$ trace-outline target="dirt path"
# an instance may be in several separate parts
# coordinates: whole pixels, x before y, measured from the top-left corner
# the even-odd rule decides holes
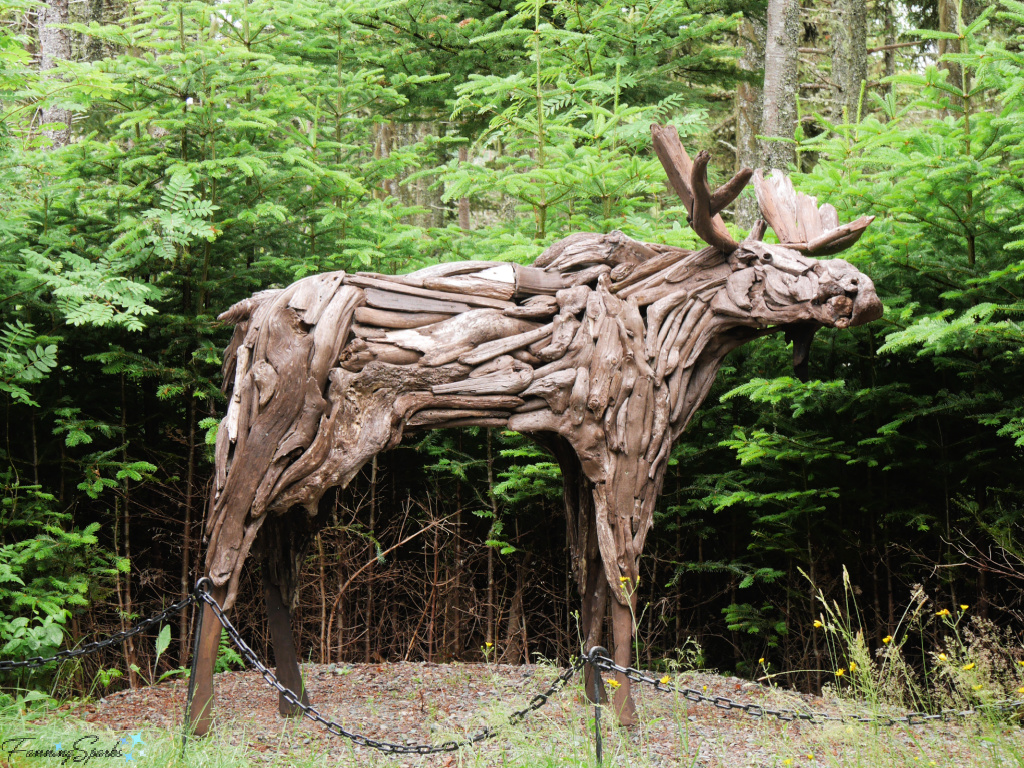
[[[991,749],[984,751],[982,737],[966,738],[972,729],[948,724],[928,727],[872,729],[859,725],[786,723],[698,704],[649,689],[636,693],[641,725],[628,729],[614,727],[605,714],[605,766],[708,766],[792,768],[799,766],[951,766],[994,765]],[[523,707],[558,674],[551,667],[466,664],[395,663],[391,664],[303,665],[312,704],[348,730],[397,743],[438,743],[505,722],[508,712]],[[503,729],[500,736],[457,754],[424,757],[382,757],[332,735],[308,720],[284,718],[277,714],[276,693],[255,672],[232,672],[216,675],[218,733],[244,749],[250,764],[438,766],[475,765],[586,765],[593,755],[593,708],[584,702],[579,684],[571,684],[520,726]],[[161,685],[116,693],[77,712],[83,719],[119,730],[143,728],[180,729],[187,683],[179,680]],[[733,678],[701,673],[686,673],[673,678],[678,685],[766,707],[841,713],[834,703]],[[1019,734],[1009,734],[1018,749],[1024,746]]]

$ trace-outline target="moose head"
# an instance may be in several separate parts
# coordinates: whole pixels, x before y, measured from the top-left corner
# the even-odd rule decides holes
[[[697,234],[709,244],[699,252],[632,240],[619,232],[575,234],[549,247],[531,266],[490,262],[447,262],[401,276],[331,273],[306,278],[282,290],[265,291],[234,306],[220,317],[237,325],[224,359],[225,387],[233,391],[217,436],[215,474],[210,503],[206,568],[216,600],[230,607],[249,550],[263,558],[264,589],[278,669],[285,684],[298,692],[302,684],[289,623],[306,546],[323,523],[317,504],[329,488],[346,485],[372,456],[395,445],[411,430],[472,425],[508,428],[528,435],[555,455],[562,470],[571,565],[582,599],[583,651],[600,644],[605,614],[610,604],[616,663],[629,664],[638,568],[672,447],[706,396],[724,356],[738,345],[779,330],[794,340],[794,364],[805,371],[811,336],[820,327],[846,328],[878,318],[883,311],[870,279],[842,260],[817,260],[853,244],[872,219],[840,225],[834,208],[797,193],[784,175],[754,176],[760,208],[782,244],[762,243],[763,223],[743,242],[734,241],[718,214],[754,175],[745,170],[712,194],[706,181],[707,152],[690,161],[674,130],[653,126],[654,146]],[[206,611],[197,666],[196,704],[191,715],[200,734],[208,730],[213,664],[220,634],[212,612]],[[634,718],[627,678],[620,676],[614,705],[622,723]],[[294,709],[282,698],[282,714]]]

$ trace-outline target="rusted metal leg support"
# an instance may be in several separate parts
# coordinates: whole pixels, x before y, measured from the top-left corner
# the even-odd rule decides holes
[[[194,658],[191,684],[194,690],[193,697],[187,715],[186,727],[196,736],[205,736],[210,730],[212,723],[212,713],[214,693],[213,684],[213,674],[222,630],[222,626],[210,606],[204,602],[201,621],[201,631]],[[227,586],[210,588],[210,596],[222,605],[227,595]]]
[[[303,705],[310,705],[302,678],[291,626],[291,612],[280,587],[271,580],[268,567],[264,563],[263,574],[263,585],[265,601],[278,680],[287,688],[298,694]],[[296,716],[302,711],[279,694],[279,713],[284,716]]]
[[[591,701],[595,702],[594,713],[595,743],[595,754],[597,767],[602,768],[603,762],[603,748],[602,735],[600,727],[601,717],[601,710],[598,699],[605,699],[600,669],[591,664],[586,664],[585,670],[593,676]],[[597,655],[607,656],[607,650],[601,646],[595,645],[587,654],[592,659]]]
[[[607,614],[607,581],[601,561],[599,557],[588,563],[586,588],[583,595],[581,617],[582,630],[585,634],[584,645],[584,652],[588,654],[593,647],[601,645],[602,641],[604,619]],[[588,664],[584,671],[584,690],[588,700],[594,703],[606,703],[607,697],[603,683],[593,666]]]

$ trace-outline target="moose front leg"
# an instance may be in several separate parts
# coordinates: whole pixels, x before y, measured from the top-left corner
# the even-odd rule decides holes
[[[209,604],[203,602],[203,610],[201,620],[201,633],[193,669],[193,695],[187,713],[187,725],[196,736],[206,736],[210,730],[212,723],[212,713],[214,697],[213,676],[221,634],[222,626]],[[210,596],[219,604],[223,604],[229,588],[225,585],[210,588]]]

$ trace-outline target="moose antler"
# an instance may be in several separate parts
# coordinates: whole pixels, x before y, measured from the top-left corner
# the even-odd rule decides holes
[[[665,170],[671,185],[682,200],[689,214],[689,220],[695,232],[706,242],[727,254],[732,253],[739,245],[731,236],[718,213],[735,199],[747,184],[753,172],[749,169],[742,169],[712,194],[707,181],[707,165],[711,155],[706,151],[701,151],[692,162],[682,145],[675,127],[652,124],[651,130],[654,149]]]
[[[754,184],[760,209],[765,219],[786,247],[814,256],[836,254],[854,244],[873,220],[874,216],[864,216],[849,224],[839,225],[837,210],[830,203],[818,207],[816,198],[796,191],[787,175],[778,170],[772,170],[770,179],[765,178],[762,171],[758,170],[754,175]]]

